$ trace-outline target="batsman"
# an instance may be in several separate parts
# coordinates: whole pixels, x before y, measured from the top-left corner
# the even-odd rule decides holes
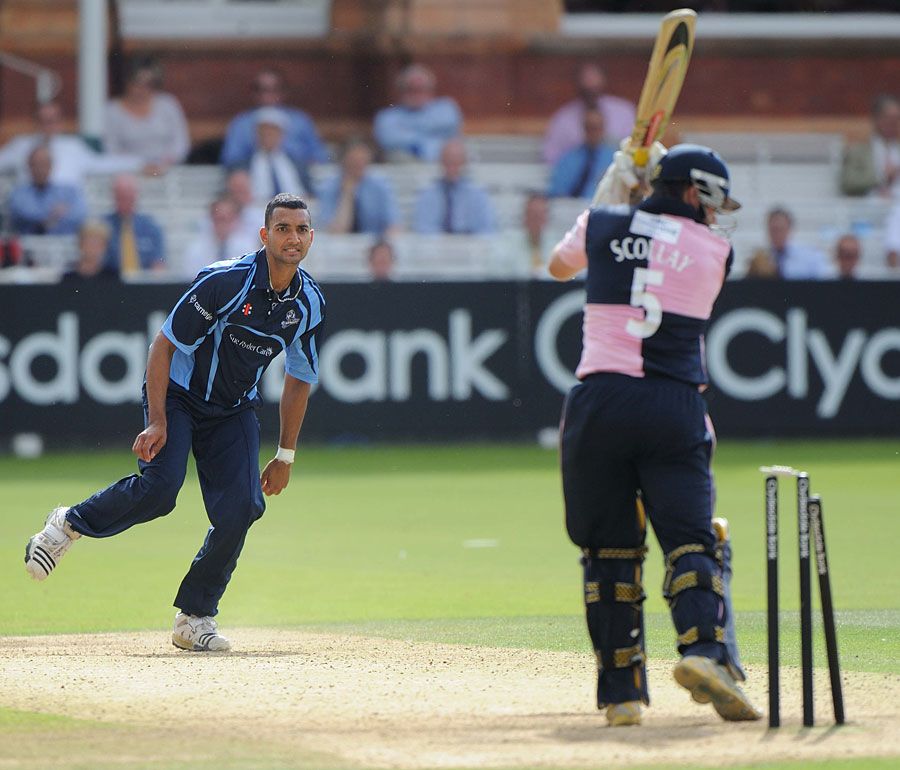
[[[703,339],[711,312],[734,258],[729,241],[714,229],[719,216],[740,206],[730,195],[730,174],[721,156],[706,146],[683,144],[666,151],[659,143],[652,145],[645,166],[637,165],[627,139],[600,184],[594,206],[583,213],[553,251],[549,272],[564,281],[587,269],[582,354],[576,373],[579,383],[566,395],[561,426],[561,464],[568,536],[581,549],[587,625],[598,664],[597,702],[611,726],[639,725],[649,697],[645,665],[642,570],[648,521],[665,555],[664,596],[669,604],[681,657],[672,674],[697,703],[710,703],[725,721],[758,720],[761,715],[737,684],[744,678],[739,662],[728,593],[730,543],[714,530],[711,461],[714,437],[701,392],[707,384]],[[642,200],[633,193],[645,184],[651,194]]]

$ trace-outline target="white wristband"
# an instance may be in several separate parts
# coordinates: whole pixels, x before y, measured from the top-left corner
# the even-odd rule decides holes
[[[295,450],[289,449],[279,446],[274,459],[287,464],[291,464],[294,462]]]

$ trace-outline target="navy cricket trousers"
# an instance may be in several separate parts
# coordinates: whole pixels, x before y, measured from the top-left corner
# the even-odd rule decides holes
[[[591,375],[569,393],[563,413],[562,462],[567,528],[571,540],[580,547],[593,548],[637,545],[640,537],[634,526],[635,495],[640,490],[655,532],[664,553],[690,542],[714,546],[711,524],[713,491],[710,464],[713,438],[707,423],[705,402],[694,386],[661,377],[636,378],[611,373]]]
[[[570,539],[584,550],[587,626],[603,664],[598,684],[598,705],[648,698],[644,674],[635,675],[633,661],[643,670],[636,654],[617,667],[613,650],[625,651],[638,641],[643,648],[643,611],[633,600],[597,601],[595,586],[641,583],[640,558],[600,555],[600,550],[640,548],[644,540],[643,522],[636,511],[636,498],[640,492],[644,510],[665,555],[685,546],[701,546],[702,552],[681,556],[674,567],[674,576],[693,570],[714,576],[720,572],[713,555],[711,453],[713,440],[706,421],[705,401],[693,386],[663,377],[634,378],[612,373],[591,375],[569,392],[564,408],[561,441],[561,458],[567,529]],[[695,627],[698,639],[678,645],[683,654],[703,655],[724,663],[725,647],[706,631],[725,623],[724,604],[714,592],[701,589],[683,592],[670,607],[678,635]]]
[[[140,473],[126,477],[71,508],[67,518],[72,528],[86,536],[100,538],[116,535],[133,526],[165,515],[172,511],[185,477],[188,453],[193,450],[205,507],[211,526],[178,591],[173,605],[186,613],[201,616],[216,616],[219,601],[232,575],[249,529],[253,522],[262,516],[265,506],[259,478],[259,424],[254,409],[249,406],[235,412],[202,401],[170,381],[167,397],[167,443],[151,462],[138,461]],[[144,408],[146,424],[147,406],[145,398]]]

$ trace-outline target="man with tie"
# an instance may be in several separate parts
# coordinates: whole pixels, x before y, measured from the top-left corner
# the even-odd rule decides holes
[[[284,142],[287,120],[283,112],[273,107],[267,107],[257,110],[256,117],[257,146],[250,160],[249,168],[254,200],[267,200],[281,193],[307,196],[312,194],[312,185],[306,168],[298,166],[285,151]]]
[[[110,228],[110,238],[104,265],[125,277],[149,270],[159,271],[166,268],[163,230],[152,216],[137,211],[139,192],[137,179],[133,175],[125,174],[116,177],[113,182],[114,211],[104,218]]]
[[[372,151],[368,144],[360,139],[351,139],[345,146],[342,153],[340,172],[322,183],[320,201],[321,217],[324,228],[333,233],[368,233],[385,237],[395,234],[400,228],[401,216],[394,192],[387,178],[371,171]]]
[[[486,190],[465,175],[467,159],[465,145],[461,139],[451,139],[444,144],[440,156],[443,175],[420,191],[415,201],[412,228],[415,232],[427,234],[432,233],[463,234],[487,234],[495,232],[497,227],[494,207]]]
[[[602,113],[595,109],[585,111],[584,122],[585,140],[583,144],[564,153],[553,167],[548,188],[548,196],[553,197],[591,198],[599,180],[613,159],[614,148],[604,142],[605,122]]]
[[[260,245],[258,231],[251,237],[249,233],[241,227],[240,212],[235,201],[226,194],[219,197],[210,204],[208,216],[199,225],[197,232],[187,243],[178,272],[184,277],[191,280],[203,269],[214,263],[234,258],[257,250]]]
[[[830,278],[833,271],[825,254],[813,248],[797,242],[791,236],[795,220],[789,210],[779,206],[768,211],[766,222],[769,243],[767,247],[756,250],[752,256],[748,266],[746,278],[780,278],[790,280],[816,280]]]

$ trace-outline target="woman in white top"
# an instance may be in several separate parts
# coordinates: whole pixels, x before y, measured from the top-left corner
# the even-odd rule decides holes
[[[132,66],[122,97],[108,102],[105,127],[104,146],[105,152],[129,154],[141,157],[145,164],[144,172],[152,174],[162,173],[171,165],[183,162],[191,148],[187,122],[183,110],[174,95],[158,91],[161,81],[161,70],[154,61],[145,59],[137,62]]]

